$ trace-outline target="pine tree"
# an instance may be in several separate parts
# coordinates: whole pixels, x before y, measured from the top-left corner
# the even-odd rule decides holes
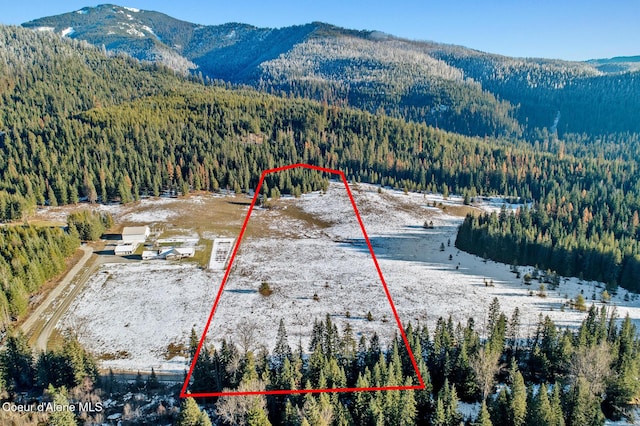
[[[458,411],[458,399],[455,387],[453,384],[449,384],[448,379],[445,379],[444,385],[438,394],[438,399],[436,402],[436,409],[432,421],[433,424],[442,424],[448,426],[458,426],[462,419],[462,417]],[[443,420],[444,418],[444,423],[439,423]]]
[[[273,355],[281,362],[286,358],[290,358],[292,354],[291,347],[289,346],[287,334],[285,326],[283,319],[280,319],[277,335],[276,341],[276,345],[273,351]]]
[[[474,423],[475,426],[491,426],[493,425],[490,418],[486,403],[486,401],[483,401],[481,407],[478,417]]]
[[[180,410],[175,425],[178,426],[201,426],[203,419],[202,413],[196,402],[193,398],[189,397],[184,399],[181,405]]]
[[[74,413],[66,409],[60,410],[61,411],[56,410],[52,411],[47,424],[51,426],[76,426],[77,424]],[[62,387],[56,390],[53,386],[49,386],[47,392],[53,396],[53,402],[55,405],[67,408],[69,405],[69,401],[67,397],[67,392],[65,387]]]
[[[431,396],[433,389],[431,382],[430,374],[422,356],[419,356],[418,361],[418,368],[425,385],[425,389],[416,391],[415,400],[416,398],[417,417],[418,421],[426,421],[429,413],[434,409],[433,405],[433,401]]]
[[[212,423],[210,418],[208,414],[205,410],[202,410],[201,418],[200,419],[199,426],[212,426]]]
[[[552,393],[552,396],[550,400],[551,416],[551,420],[549,425],[554,426],[565,426],[564,417],[560,395],[560,383],[555,383]]]
[[[504,386],[499,392],[496,398],[489,398],[488,400],[490,404],[488,408],[489,410],[492,423],[498,425],[505,425],[512,426],[510,407],[509,408],[510,398],[507,390]]]
[[[252,352],[247,352],[245,356],[244,364],[242,370],[241,379],[241,383],[250,384],[248,383],[257,382],[259,378],[256,369],[255,360],[254,356]]]
[[[265,411],[259,404],[254,404],[249,410],[247,414],[246,421],[246,426],[272,426]]]
[[[190,336],[189,341],[189,355],[192,361],[195,356],[196,352],[199,345],[199,339],[194,327],[192,327]]]
[[[141,371],[138,371],[136,377],[134,386],[135,388],[135,390],[140,391],[143,389],[144,389],[145,383],[140,372]]]
[[[541,384],[537,394],[534,399],[534,403],[532,415],[532,419],[533,425],[541,425],[539,426],[551,425],[554,417],[551,408],[550,402],[548,396],[548,391],[547,387],[544,383]]]
[[[33,363],[31,348],[29,347],[27,337],[22,333],[10,335],[7,340],[5,348],[0,354],[0,375],[1,381],[10,393],[22,390],[27,390],[33,387],[35,374]]]
[[[153,367],[152,368],[151,373],[146,383],[146,388],[149,390],[154,390],[159,388],[160,386],[157,376]]]
[[[434,426],[446,426],[449,424],[445,410],[443,398],[439,395],[436,402],[436,406],[430,423]]]
[[[369,392],[357,392],[354,396],[354,401],[353,412],[355,423],[359,425],[367,425],[367,413],[373,397],[373,393]],[[371,387],[370,377],[371,375],[370,371],[366,368],[365,372],[360,374],[356,382],[356,388],[364,388]]]
[[[527,411],[527,391],[522,374],[515,367],[515,362],[512,366],[512,376],[511,397],[509,403],[510,413],[509,417],[513,426],[522,426],[525,424]]]
[[[581,378],[578,379],[569,392],[569,397],[567,413],[567,426],[576,426],[581,425],[590,426],[603,425],[605,420],[599,402],[594,396],[589,393],[589,385]]]
[[[398,411],[398,418],[396,424],[400,426],[410,426],[416,424],[417,410],[417,405],[414,393],[414,391],[402,391],[400,394],[400,400],[399,404],[400,408]],[[404,386],[411,386],[412,382],[411,378],[407,377],[405,381]]]
[[[290,398],[287,398],[284,407],[284,413],[282,418],[283,420],[283,425],[288,426],[300,426],[301,421],[298,409],[293,405]]]

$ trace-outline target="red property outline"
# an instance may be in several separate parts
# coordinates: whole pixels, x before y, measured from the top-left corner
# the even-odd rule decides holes
[[[180,397],[211,397],[257,395],[272,395],[341,392],[376,391],[409,390],[420,390],[425,389],[425,384],[410,346],[376,257],[350,189],[345,175],[342,171],[305,164],[298,163],[271,169],[263,171],[260,178],[251,203],[232,253],[222,281],[192,362],[181,391]],[[344,185],[376,269],[392,311],[410,359],[419,381],[419,385],[405,386],[393,386],[350,388],[338,388],[252,391],[209,392],[189,393],[187,389],[194,369],[225,285],[252,212],[256,203],[266,175],[295,168],[304,168],[339,175]]]

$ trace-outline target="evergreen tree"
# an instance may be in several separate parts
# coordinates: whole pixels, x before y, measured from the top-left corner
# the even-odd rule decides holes
[[[77,424],[74,413],[67,409],[63,409],[61,410],[53,410],[49,416],[48,425],[51,426],[76,426]],[[53,398],[53,403],[57,406],[65,408],[69,407],[69,401],[67,395],[67,391],[65,387],[57,389],[52,386],[48,387],[48,392]]]
[[[440,395],[436,401],[435,410],[432,417],[431,422],[432,426],[448,426],[449,423],[445,409],[445,403]]]
[[[290,358],[292,354],[291,347],[289,346],[287,334],[285,326],[283,319],[280,319],[276,340],[276,345],[273,351],[273,354],[280,363],[286,358]]]
[[[525,424],[527,409],[527,392],[524,380],[522,375],[514,365],[512,368],[512,378],[511,395],[509,403],[510,413],[510,421],[513,426],[522,426]]]
[[[246,426],[272,426],[265,411],[258,403],[252,405],[247,414],[246,421]]]
[[[549,425],[561,426],[565,426],[564,415],[562,410],[562,406],[559,388],[560,384],[556,383],[553,388],[552,395],[550,402],[551,416],[550,420]]]
[[[569,392],[569,398],[567,412],[567,426],[576,426],[581,425],[592,426],[603,425],[605,419],[601,409],[599,401],[595,397],[588,392],[589,385],[581,378],[578,379]]]
[[[202,410],[201,418],[200,419],[199,426],[212,426],[212,423],[210,418],[208,414],[205,410]]]
[[[530,425],[540,425],[540,426],[553,424],[554,417],[548,396],[548,391],[547,387],[543,382],[540,387],[534,399],[533,407],[532,408]]]
[[[510,407],[510,397],[506,388],[504,386],[499,392],[495,399],[489,398],[489,410],[492,423],[498,425],[513,425]]]
[[[486,402],[487,401],[483,401],[481,407],[480,413],[479,413],[478,417],[474,423],[474,425],[479,426],[492,426],[493,424],[491,421],[487,407]]]
[[[400,394],[399,408],[397,411],[397,421],[394,423],[400,426],[410,426],[416,424],[417,412],[417,403],[415,398],[414,391],[402,391]],[[408,377],[405,381],[404,386],[412,386],[412,381]]]
[[[189,341],[189,355],[191,360],[193,360],[197,351],[197,349],[199,345],[199,339],[194,327],[192,327],[190,336]]]
[[[195,400],[190,397],[188,397],[183,400],[180,409],[176,422],[176,426],[201,426],[203,419],[202,413]]]
[[[159,388],[160,386],[157,376],[153,367],[152,368],[151,373],[146,383],[146,388],[149,390],[155,390]]]
[[[31,348],[29,347],[27,337],[22,333],[8,335],[5,349],[0,354],[0,376],[5,388],[11,393],[24,390],[28,390],[32,388],[34,384],[35,373],[33,363]]]

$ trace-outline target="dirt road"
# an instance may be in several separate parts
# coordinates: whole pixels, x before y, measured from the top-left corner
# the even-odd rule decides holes
[[[47,346],[47,342],[56,324],[71,302],[80,290],[82,286],[78,284],[67,293],[61,303],[55,303],[68,288],[93,254],[93,249],[89,246],[83,246],[79,248],[84,252],[82,257],[67,273],[57,286],[49,293],[47,297],[25,321],[20,327],[23,332],[27,335],[33,334],[35,338],[34,346],[34,350],[39,351],[45,351]],[[44,315],[52,306],[54,310],[48,317]],[[84,274],[88,274],[90,268],[84,270]]]

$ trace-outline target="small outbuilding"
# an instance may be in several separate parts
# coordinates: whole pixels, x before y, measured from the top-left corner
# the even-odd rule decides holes
[[[120,244],[116,246],[114,250],[114,254],[118,256],[124,256],[133,254],[139,245],[140,244],[137,243],[133,244]]]

